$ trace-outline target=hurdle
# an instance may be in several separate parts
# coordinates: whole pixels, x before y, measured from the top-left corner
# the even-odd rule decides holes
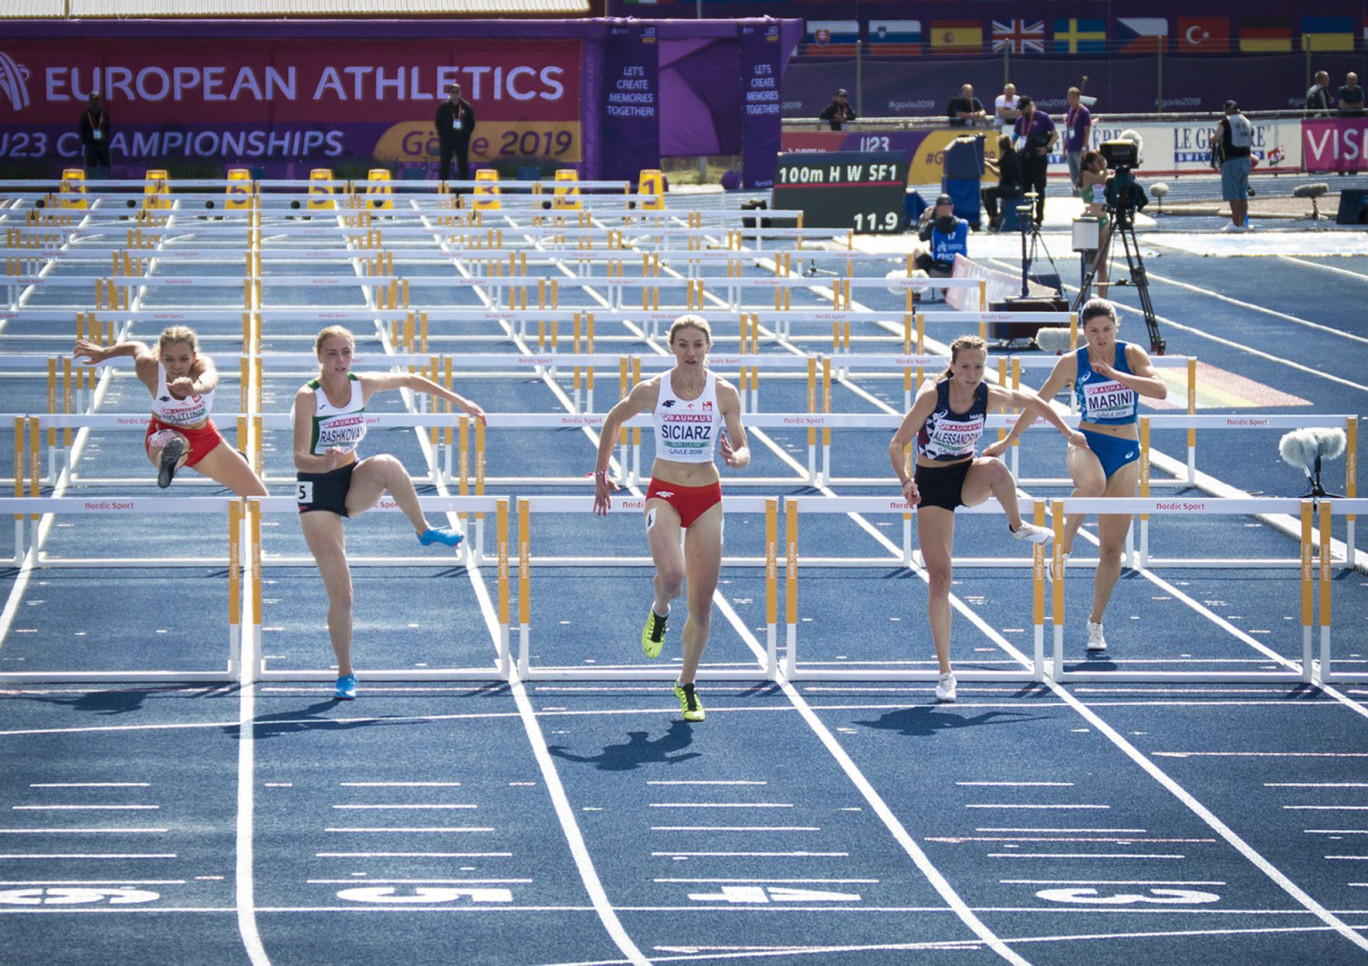
[[[479,574],[480,562],[468,561],[464,565],[471,571],[482,613],[494,634],[495,658],[490,666],[389,669],[367,669],[363,676],[370,681],[508,680],[510,665],[510,588],[509,499],[505,497],[481,497],[419,496],[419,503],[425,511],[453,514],[492,513],[496,519],[495,596],[491,602]],[[262,518],[266,513],[298,516],[298,505],[292,497],[253,497],[246,500],[252,592],[249,603],[250,626],[260,659],[254,667],[242,667],[243,681],[332,681],[337,673],[329,669],[280,670],[270,668],[261,647],[264,618],[262,576],[268,568],[293,565],[293,558],[265,554],[262,538]],[[450,568],[453,559],[437,553],[423,558],[374,558],[383,566],[420,566],[430,568]],[[401,512],[392,499],[381,500],[370,512]],[[348,557],[351,566],[366,566],[365,560]],[[307,565],[317,566],[311,557]]]
[[[1343,514],[1351,526],[1358,513],[1368,512],[1368,499],[1329,499],[1317,501],[1309,511],[1303,502],[1301,519],[1302,533],[1302,563],[1301,578],[1304,586],[1310,578],[1311,563],[1309,558],[1311,540],[1309,516],[1312,512],[1317,515],[1319,543],[1318,584],[1318,606],[1317,617],[1320,635],[1319,681],[1323,684],[1368,681],[1368,662],[1362,662],[1359,671],[1335,672],[1331,650],[1332,612],[1332,561],[1330,555],[1332,514]],[[1309,623],[1307,611],[1307,594],[1303,585],[1303,608],[1302,621],[1304,629]]]
[[[522,679],[543,680],[672,680],[677,672],[672,666],[642,667],[633,666],[543,667],[533,665],[531,658],[532,603],[531,582],[533,566],[582,568],[619,566],[647,568],[655,566],[650,557],[533,556],[531,551],[532,517],[534,513],[588,515],[593,509],[593,494],[579,496],[534,496],[517,498],[518,528],[518,674]],[[725,513],[763,513],[765,517],[764,556],[757,558],[723,556],[723,567],[762,567],[765,575],[767,632],[764,657],[755,668],[738,669],[701,666],[698,673],[699,680],[776,680],[776,671],[778,500],[771,497],[728,497],[724,499]],[[643,513],[645,497],[616,495],[608,512],[612,515]]]
[[[19,566],[22,574],[57,568],[156,568],[192,565],[177,558],[54,558],[41,553],[42,535],[59,516],[114,514],[134,516],[180,514],[227,514],[227,554],[196,560],[194,567],[227,567],[228,595],[228,655],[223,670],[170,671],[151,669],[82,672],[44,671],[0,672],[0,682],[67,682],[176,681],[231,682],[239,679],[241,671],[243,580],[241,568],[242,535],[245,516],[242,500],[212,497],[152,498],[119,496],[104,498],[54,497],[0,498],[0,514],[14,513],[17,521],[30,520],[31,538]]]
[[[786,563],[785,590],[785,644],[781,670],[788,680],[936,681],[939,670],[886,669],[835,667],[806,668],[800,664],[798,647],[799,607],[799,565],[831,567],[863,567],[906,569],[913,567],[908,550],[915,509],[903,498],[864,497],[786,496],[784,500]],[[799,520],[802,513],[849,515],[893,552],[882,557],[802,557],[799,550]],[[1018,682],[1038,682],[1044,680],[1043,628],[1037,633],[1031,665],[1011,670],[956,669],[956,677],[963,681]],[[901,551],[871,529],[861,518],[866,515],[901,514],[903,522],[903,546]],[[1001,509],[993,502],[974,507],[960,507],[956,514],[1001,515]],[[1042,546],[1034,545],[1030,564],[1043,576],[1044,559]],[[1037,501],[1034,508],[1035,520],[1044,521],[1044,503]],[[1040,589],[1036,588],[1036,613],[1041,611]],[[956,567],[973,566],[957,557],[954,562]]]
[[[1235,683],[1256,681],[1309,683],[1313,681],[1312,636],[1314,609],[1312,502],[1308,500],[1269,498],[1067,498],[1052,499],[1051,509],[1056,537],[1052,547],[1051,619],[1053,634],[1052,679],[1061,682],[1095,682],[1099,681],[1154,682],[1170,681]],[[1062,548],[1065,515],[1069,513],[1115,513],[1119,512],[1181,516],[1207,515],[1258,516],[1281,513],[1301,519],[1299,570],[1302,635],[1302,651],[1300,663],[1285,658],[1244,634],[1248,645],[1262,655],[1262,661],[1279,665],[1283,670],[1259,671],[1088,671],[1066,670],[1063,646],[1065,607],[1065,587]],[[1325,504],[1321,533],[1322,580],[1328,585],[1330,544],[1329,500]],[[1328,596],[1321,605],[1327,623],[1325,653],[1328,660],[1328,629],[1329,607]],[[1043,570],[1036,574],[1037,593],[1045,579]],[[1037,622],[1038,637],[1044,628]]]

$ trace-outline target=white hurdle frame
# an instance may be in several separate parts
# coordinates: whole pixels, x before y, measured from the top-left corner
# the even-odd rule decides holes
[[[518,673],[521,678],[537,680],[673,680],[677,672],[674,666],[593,668],[535,667],[530,662],[531,606],[531,571],[534,563],[546,566],[629,566],[654,567],[651,557],[552,557],[534,558],[531,553],[531,517],[533,513],[571,513],[587,516],[592,513],[593,494],[579,496],[534,496],[517,498],[518,534]],[[763,566],[766,580],[766,658],[764,664],[754,669],[740,670],[699,667],[699,680],[776,680],[778,671],[776,656],[777,628],[777,533],[778,499],[773,497],[728,497],[724,500],[725,513],[764,513],[766,520],[765,555],[759,558],[723,557],[723,566]],[[644,512],[645,496],[614,495],[609,513],[616,514]]]
[[[0,498],[0,514],[15,513],[17,542],[25,519],[34,531],[19,566],[32,571],[62,567],[107,567],[152,568],[173,562],[184,566],[190,563],[156,558],[45,559],[38,553],[38,530],[48,515],[112,513],[142,515],[162,515],[172,513],[215,514],[226,512],[228,519],[228,550],[226,562],[222,557],[195,561],[193,566],[227,566],[229,586],[228,657],[224,671],[169,671],[159,670],[64,672],[0,672],[0,682],[82,682],[86,683],[140,681],[229,682],[242,680],[242,622],[244,597],[241,552],[245,514],[242,500],[226,497],[119,497],[54,497]],[[253,581],[259,595],[259,581]]]
[[[509,680],[510,669],[509,502],[507,497],[461,497],[419,496],[419,503],[425,511],[453,513],[493,513],[496,517],[496,602],[498,625],[495,660],[492,666],[468,668],[366,669],[361,674],[368,681],[394,681]],[[249,602],[250,622],[257,659],[252,667],[242,666],[242,681],[331,681],[337,677],[333,669],[291,670],[272,670],[266,667],[262,652],[263,604],[261,586],[263,567],[294,565],[290,558],[272,558],[264,556],[261,535],[261,518],[264,513],[298,514],[298,505],[292,497],[253,497],[246,500],[253,591]],[[427,567],[479,566],[460,553],[455,560],[436,555],[425,558],[373,558],[379,563],[395,566],[420,564]],[[393,500],[381,500],[370,512],[400,512]]]
[[[1314,683],[1313,646],[1314,543],[1312,523],[1313,501],[1278,498],[1215,498],[1203,496],[1191,498],[1056,498],[1050,503],[1056,537],[1052,547],[1051,571],[1053,575],[1050,618],[1053,628],[1052,679],[1059,682],[1161,682],[1170,681],[1235,683],[1256,681]],[[1066,513],[1263,516],[1282,513],[1301,519],[1300,576],[1302,626],[1302,657],[1300,665],[1277,654],[1265,653],[1266,659],[1287,669],[1282,671],[1064,671],[1063,632],[1065,618],[1062,541]],[[1321,501],[1322,519],[1320,555],[1323,661],[1329,664],[1329,575],[1331,571],[1330,508],[1334,501]],[[1350,506],[1348,511],[1361,510],[1368,501],[1341,501]],[[1037,585],[1045,579],[1043,570],[1036,575]],[[1194,560],[1193,567],[1203,567],[1203,560]],[[1043,632],[1043,627],[1037,627],[1037,637]]]
[[[939,670],[887,670],[828,668],[808,671],[802,668],[798,660],[798,572],[800,561],[798,545],[798,518],[801,513],[838,513],[852,515],[899,513],[904,520],[904,547],[908,546],[915,509],[904,498],[797,496],[784,497],[786,565],[785,592],[785,653],[779,668],[788,680],[936,681]],[[955,671],[959,680],[990,682],[1039,682],[1045,680],[1043,629],[1036,634],[1031,665],[1015,671],[967,669]],[[921,572],[910,559],[808,558],[808,563],[815,566],[859,566],[904,567]],[[1033,544],[1032,561],[1039,580],[1035,590],[1037,615],[1044,608],[1041,599],[1045,557],[1041,546]],[[961,507],[955,512],[963,514],[1002,514],[1001,508],[994,500],[974,507]],[[1034,513],[1037,522],[1043,521],[1044,503],[1036,500]],[[971,564],[956,558],[955,566],[982,567],[990,564]]]

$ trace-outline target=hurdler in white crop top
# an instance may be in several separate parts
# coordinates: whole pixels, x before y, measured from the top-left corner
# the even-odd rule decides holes
[[[344,452],[353,452],[366,434],[364,395],[360,380],[355,374],[349,374],[350,397],[343,407],[333,407],[317,378],[305,384],[315,393],[315,412],[312,418],[311,443],[309,452],[314,455],[325,455],[330,448],[336,448]]]
[[[183,399],[176,399],[169,391],[165,366],[159,362],[157,389],[152,398],[151,407],[152,415],[163,423],[180,426],[192,426],[208,419],[212,410],[213,392],[202,394],[193,394]]]
[[[703,391],[697,399],[681,400],[674,392],[671,373],[666,371],[661,378],[657,403],[653,413],[655,424],[656,458],[685,463],[704,463],[713,461],[719,430],[723,423],[716,396],[716,375],[707,373]]]

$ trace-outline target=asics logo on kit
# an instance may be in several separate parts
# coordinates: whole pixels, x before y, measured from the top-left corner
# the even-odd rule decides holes
[[[0,52],[0,90],[8,99],[13,110],[17,112],[27,107],[30,102],[26,81],[30,73],[28,69],[20,65],[8,53]]]

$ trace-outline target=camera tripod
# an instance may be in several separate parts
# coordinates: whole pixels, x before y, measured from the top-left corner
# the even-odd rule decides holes
[[[1135,286],[1150,340],[1150,350],[1159,356],[1165,354],[1166,344],[1160,333],[1149,290],[1146,273],[1139,246],[1134,233],[1133,210],[1128,204],[1106,204],[1104,208],[1112,220],[1112,230],[1105,243],[1101,244],[1096,257],[1083,279],[1077,296],[1072,306],[1072,311],[1077,312],[1088,299],[1099,266],[1106,263],[1112,243],[1119,235],[1129,272],[1131,283]]]
[[[1022,244],[1021,275],[1021,298],[1028,298],[1030,293],[1030,269],[1037,256],[1038,249],[1043,251],[1055,274],[1059,274],[1057,265],[1046,244],[1034,216],[1038,194],[1032,191],[1022,196],[1023,200],[1017,207],[1019,218]]]

